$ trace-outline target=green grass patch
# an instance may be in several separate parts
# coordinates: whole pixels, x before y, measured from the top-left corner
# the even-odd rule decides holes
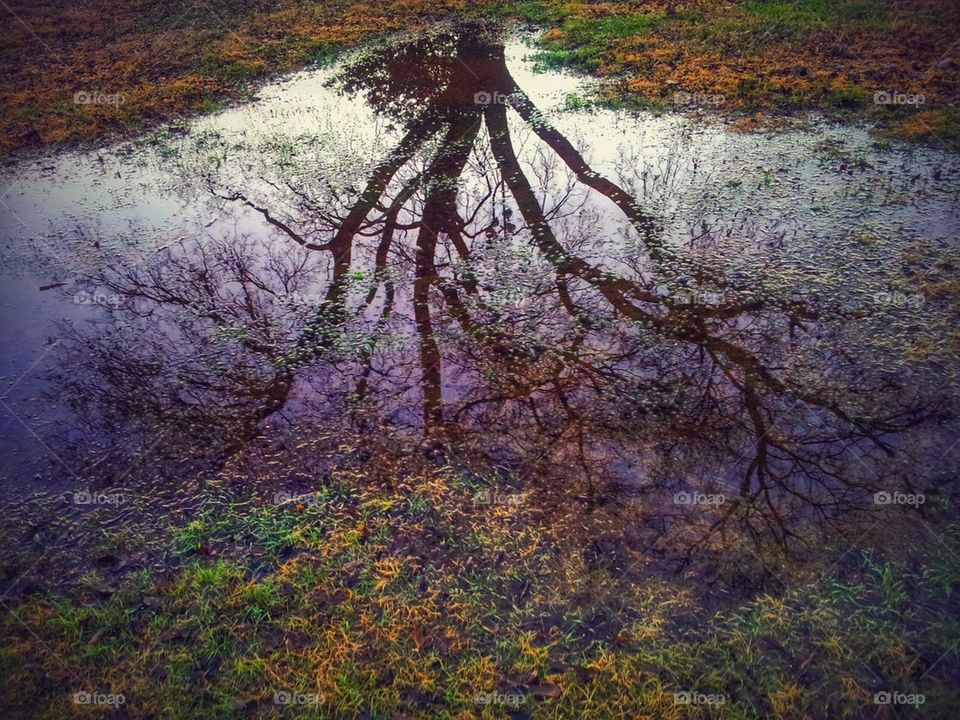
[[[569,19],[563,25],[563,29],[575,43],[586,42],[596,43],[631,37],[646,34],[652,29],[662,24],[665,16],[661,13],[646,13],[648,14],[615,15],[606,17],[587,19]]]
[[[572,68],[589,71],[598,69],[601,63],[600,56],[601,48],[592,44],[574,49],[550,49],[535,53],[532,57],[534,72],[540,73],[567,68]]]
[[[886,13],[882,4],[874,0],[748,0],[744,6],[747,11],[762,22],[772,24],[790,34],[796,34],[814,31],[819,28],[834,28],[856,24],[862,26],[881,26],[886,19]]]
[[[867,89],[856,85],[849,84],[838,88],[828,90],[824,99],[826,104],[830,107],[841,110],[846,109],[857,109],[866,107],[870,100],[871,94]]]
[[[536,24],[544,25],[561,20],[564,15],[563,11],[552,4],[547,2],[523,2],[515,3],[510,2],[492,6],[485,11],[491,14],[501,17],[515,18]]]
[[[260,74],[257,69],[240,61],[228,60],[212,53],[207,53],[202,58],[198,68],[198,73],[229,84],[235,84],[249,81]]]

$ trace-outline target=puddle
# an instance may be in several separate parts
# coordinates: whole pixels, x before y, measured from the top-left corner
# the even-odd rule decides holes
[[[348,58],[330,68],[299,73],[261,89],[259,100],[129,144],[98,151],[64,153],[8,169],[0,181],[3,265],[3,496],[17,500],[34,491],[135,484],[142,475],[203,473],[259,436],[278,436],[308,421],[341,422],[345,428],[425,439],[425,448],[459,448],[510,470],[517,482],[607,497],[611,490],[643,519],[651,547],[668,538],[699,538],[733,517],[757,537],[787,538],[801,522],[874,509],[876,492],[927,490],[956,468],[948,453],[955,430],[960,157],[933,150],[875,143],[863,129],[821,124],[748,136],[696,117],[641,115],[581,106],[586,86],[574,75],[535,73],[523,39],[448,29]]]

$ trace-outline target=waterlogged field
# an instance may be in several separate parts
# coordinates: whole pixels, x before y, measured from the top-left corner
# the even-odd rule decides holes
[[[959,536],[953,501],[958,456],[960,157],[946,147],[912,145],[818,117],[747,135],[704,114],[638,112],[595,101],[600,86],[548,62],[529,36],[479,24],[436,24],[261,86],[257,100],[95,150],[75,150],[22,161],[2,176],[3,536],[2,705],[10,717],[327,717],[792,718],[954,717],[960,711]]]

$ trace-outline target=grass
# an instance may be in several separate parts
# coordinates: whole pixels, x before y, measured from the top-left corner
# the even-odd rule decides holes
[[[857,24],[876,26],[882,26],[887,17],[887,13],[883,3],[872,0],[748,0],[745,6],[748,12],[763,22],[778,24],[794,33],[815,30],[825,27],[830,28],[839,28]]]
[[[593,42],[603,42],[634,37],[648,32],[662,23],[664,19],[663,13],[648,13],[646,14],[621,14],[604,17],[585,19],[574,18],[566,21],[563,26],[563,32],[574,42],[588,41]]]
[[[951,104],[960,90],[960,76],[950,67],[938,67],[943,57],[950,54],[950,37],[936,29],[960,22],[960,9],[914,2],[891,5],[877,0],[749,0],[743,3],[695,2],[678,9],[670,3],[643,3],[646,13],[615,4],[574,4],[546,1],[524,8],[525,19],[536,19],[545,29],[535,63],[541,71],[566,67],[603,76],[609,81],[602,91],[603,101],[643,107],[670,103],[677,92],[723,98],[723,103],[711,103],[711,112],[730,115],[750,113],[786,114],[813,110],[842,119],[869,117],[885,134],[942,144],[954,150],[958,147]],[[873,93],[895,87],[901,92],[924,93],[927,103],[925,114],[912,109],[914,117],[901,119],[899,110],[873,104]],[[890,37],[910,38],[893,44]]]
[[[534,72],[545,72],[570,67],[588,71],[599,69],[601,62],[599,55],[599,48],[595,46],[585,46],[573,50],[559,49],[547,50],[535,53],[532,58],[534,62]]]
[[[559,514],[543,514],[546,498],[531,497],[519,504],[481,505],[474,500],[485,479],[455,464],[434,464],[403,454],[339,463],[308,503],[274,503],[274,490],[292,467],[308,467],[318,444],[300,443],[294,451],[236,462],[222,477],[232,487],[254,488],[247,496],[220,497],[190,521],[171,528],[154,564],[130,574],[108,597],[75,585],[9,599],[0,652],[0,704],[9,718],[56,718],[74,716],[73,692],[123,694],[128,717],[218,718],[326,717],[501,718],[511,707],[475,702],[489,692],[519,703],[517,711],[527,717],[788,718],[876,717],[873,693],[887,690],[925,695],[924,715],[949,718],[960,711],[953,678],[959,666],[960,526],[946,527],[938,542],[899,553],[830,549],[814,577],[796,574],[775,592],[718,601],[718,592],[673,575],[622,572],[589,559],[593,540],[618,527],[616,519],[559,506]],[[689,706],[674,702],[678,691],[725,699],[723,705]],[[279,696],[314,703],[295,707],[275,703]]]
[[[911,113],[893,113],[889,125],[889,135],[925,141],[944,148],[954,150],[960,150],[960,109],[953,107],[934,110],[923,110]]]
[[[218,107],[223,103],[248,97],[250,83],[277,73],[332,61],[343,49],[361,42],[447,16],[456,5],[446,0],[390,0],[374,5],[350,2],[297,2],[290,0],[250,3],[229,0],[214,7],[200,0],[181,0],[171,3],[149,0],[118,5],[101,0],[49,4],[14,0],[3,11],[11,22],[4,22],[0,59],[9,70],[0,86],[0,156],[22,149],[106,139],[141,130],[144,125]],[[125,101],[118,105],[73,103],[74,94],[81,91],[124,95]]]
[[[603,98],[619,96],[626,106],[669,104],[676,91],[724,96],[724,103],[710,108],[717,113],[822,111],[835,115],[867,115],[892,134],[956,147],[955,108],[949,107],[960,92],[957,66],[938,67],[950,53],[951,35],[941,29],[960,23],[960,6],[911,0],[893,5],[877,0],[751,0],[741,3],[701,0],[679,6],[666,0],[640,3],[569,3],[559,0],[507,3],[491,0],[388,0],[375,4],[349,0],[331,3],[305,2],[225,3],[214,13],[200,0],[182,0],[172,5],[153,0],[119,6],[100,0],[57,7],[16,0],[9,7],[23,23],[7,23],[0,56],[10,71],[0,85],[0,157],[22,149],[105,139],[184,114],[209,111],[248,96],[250,83],[278,72],[331,62],[347,48],[387,33],[416,28],[456,15],[520,20],[543,27],[542,52],[535,58],[540,70],[568,67],[608,78]],[[924,117],[901,119],[896,111],[872,105],[872,92],[883,90],[925,94]],[[80,91],[124,95],[124,103],[76,105],[71,99]]]
[[[511,18],[542,25],[559,21],[564,17],[564,11],[550,3],[541,1],[519,2],[496,3],[486,7],[486,12],[498,17]]]

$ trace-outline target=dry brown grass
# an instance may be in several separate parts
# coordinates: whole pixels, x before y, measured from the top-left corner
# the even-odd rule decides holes
[[[197,112],[243,96],[251,81],[279,71],[301,67],[336,50],[387,33],[419,27],[458,12],[480,12],[539,19],[548,26],[543,43],[559,55],[573,51],[572,63],[611,79],[615,93],[666,103],[677,90],[724,96],[716,112],[788,111],[817,109],[865,112],[908,137],[933,139],[954,136],[960,87],[959,4],[923,1],[846,0],[820,12],[817,0],[786,3],[746,0],[737,3],[714,0],[585,3],[541,2],[505,3],[488,0],[384,0],[380,2],[300,2],[277,0],[211,2],[207,0],[147,1],[120,4],[99,0],[11,0],[6,15],[0,56],[5,71],[0,86],[0,155],[26,148],[102,139],[141,128],[143,123]],[[878,90],[923,93],[927,99],[922,113],[873,106],[872,93]],[[605,19],[652,18],[643,31],[610,33]],[[121,104],[76,104],[78,91],[124,96]]]

